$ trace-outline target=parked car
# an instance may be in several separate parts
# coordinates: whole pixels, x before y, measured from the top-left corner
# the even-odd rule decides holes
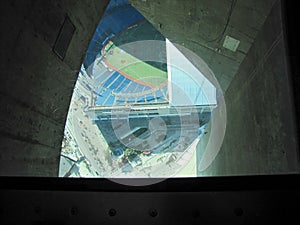
[[[152,151],[146,150],[142,152],[144,154],[142,155],[149,156],[151,155],[151,152]]]

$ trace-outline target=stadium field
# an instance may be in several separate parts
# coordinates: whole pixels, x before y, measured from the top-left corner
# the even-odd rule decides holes
[[[105,47],[103,52],[105,59],[105,64],[112,69],[117,71],[125,76],[130,79],[142,84],[153,88],[158,87],[164,86],[168,79],[167,72],[159,69],[147,63],[140,60],[124,51],[115,45],[110,41]]]

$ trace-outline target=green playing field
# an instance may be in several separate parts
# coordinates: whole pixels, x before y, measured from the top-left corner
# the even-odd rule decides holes
[[[138,82],[143,83],[152,87],[158,87],[162,85],[167,82],[167,72],[159,69],[147,63],[142,61],[131,55],[127,53],[115,45],[110,41],[105,48],[105,54],[106,64],[113,69],[118,71],[129,78]]]

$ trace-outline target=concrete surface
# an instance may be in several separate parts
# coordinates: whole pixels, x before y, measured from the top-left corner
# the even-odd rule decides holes
[[[241,1],[197,0],[152,0],[150,1],[130,0],[133,6],[137,8],[160,32],[172,42],[179,44],[193,51],[203,59],[213,71],[221,86],[223,91],[226,91],[231,81],[252,44],[257,34],[269,13],[272,6],[276,0],[245,0]],[[226,34],[241,41],[236,53],[222,47]],[[229,13],[232,6],[232,14]],[[228,24],[226,18],[230,18]]]
[[[87,1],[69,0],[59,1],[8,0],[0,2],[1,14],[1,37],[0,41],[1,49],[0,112],[0,175],[58,176],[58,170],[60,150],[63,134],[65,121],[74,85],[82,62],[90,40],[108,1],[97,0]],[[52,50],[66,15],[70,18],[76,29],[63,61],[57,57]]]
[[[199,1],[186,0],[146,1],[131,0],[132,4],[171,41],[181,44],[190,49],[204,59],[215,74],[225,94],[228,118],[227,130],[222,148],[214,163],[206,171],[202,171],[199,175],[222,175],[260,173],[284,173],[299,170],[299,158],[297,154],[291,104],[289,100],[290,94],[288,79],[285,75],[287,66],[281,20],[280,0],[262,0],[232,1],[207,0]],[[87,48],[96,27],[108,1],[98,0],[83,1],[75,0],[52,0],[48,1],[36,0],[6,0],[0,2],[1,44],[0,116],[0,175],[57,176],[60,152],[65,122],[74,85]],[[52,50],[66,15],[70,18],[76,29],[63,61],[56,56]],[[226,35],[239,39],[241,43],[237,51],[232,52],[222,47]]]
[[[215,160],[207,170],[197,172],[201,176],[214,175],[245,175],[266,174],[299,173],[299,150],[296,141],[297,136],[296,131],[293,104],[291,101],[291,85],[289,82],[288,65],[285,39],[282,24],[282,12],[280,6],[280,1],[277,1],[244,60],[241,64],[239,69],[232,81],[225,95],[226,106],[227,110],[227,124],[225,137],[220,151]],[[210,133],[199,143],[198,164],[203,158],[203,153]]]

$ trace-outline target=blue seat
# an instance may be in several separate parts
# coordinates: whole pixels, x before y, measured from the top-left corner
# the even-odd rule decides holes
[[[127,101],[129,103],[134,103],[136,100],[136,98],[128,98]]]
[[[126,87],[127,87],[127,85],[131,82],[127,77],[126,80],[118,87],[114,90],[115,93],[119,93],[120,92]]]
[[[123,93],[133,93],[134,89],[135,91],[136,83],[132,81],[131,82],[127,88],[126,89],[124,88],[122,92]]]
[[[145,87],[144,85],[138,84],[137,89],[136,88],[135,93],[141,93]]]
[[[144,102],[145,102],[145,98],[146,97],[142,96],[137,98],[137,102],[141,103]]]
[[[114,103],[115,97],[111,95],[110,96],[106,101],[104,104],[106,106],[112,106]]]
[[[150,102],[155,102],[155,99],[153,95],[147,95],[146,98],[147,101]]]
[[[113,90],[119,86],[121,82],[125,79],[123,75],[122,77],[121,75],[117,78],[118,79],[114,81],[109,87],[109,89]]]
[[[108,88],[102,95],[101,93],[101,97],[100,95],[96,100],[95,103],[99,105],[103,105],[104,102],[109,95],[110,95],[111,92]]]
[[[161,102],[166,101],[165,97],[164,96],[161,91],[162,90],[160,90],[156,91],[155,95],[156,93],[156,98],[158,102]]]
[[[117,72],[114,73],[107,79],[103,85],[104,87],[108,87],[117,77],[118,75],[119,77],[119,73]]]

